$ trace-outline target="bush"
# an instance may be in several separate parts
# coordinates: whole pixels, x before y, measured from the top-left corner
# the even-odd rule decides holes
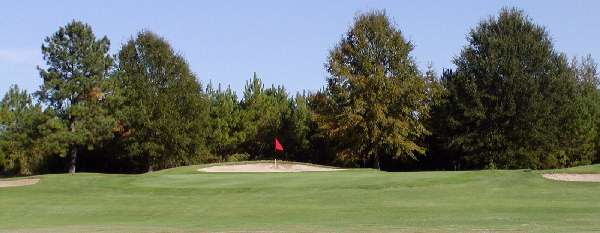
[[[248,161],[250,158],[251,157],[250,154],[246,153],[236,153],[234,154],[228,155],[226,161],[229,162],[233,162]]]

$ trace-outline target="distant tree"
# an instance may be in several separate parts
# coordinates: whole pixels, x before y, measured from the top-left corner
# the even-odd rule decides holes
[[[255,73],[252,79],[246,85],[243,92],[243,98],[241,102],[242,114],[242,126],[245,140],[242,144],[243,150],[251,155],[253,159],[264,158],[272,158],[273,152],[273,139],[278,136],[282,136],[283,120],[290,112],[287,93],[282,86],[277,87],[273,86],[269,88],[265,89],[262,82]]]
[[[66,135],[65,127],[58,118],[54,117],[51,113],[43,113],[39,105],[33,103],[31,97],[25,90],[20,90],[15,84],[9,90],[0,103],[0,173],[24,175],[29,175],[38,171],[41,164],[48,156],[59,154],[66,155],[67,146],[63,141]]]
[[[34,108],[30,95],[26,91],[22,91],[15,85],[10,88],[0,103],[0,163],[0,168],[5,173],[29,174],[29,161],[31,157],[27,152],[25,147],[28,143],[29,139],[24,131],[28,129],[22,127],[28,119],[28,115]]]
[[[298,93],[295,97],[289,99],[289,112],[284,118],[282,126],[282,134],[280,136],[286,147],[286,151],[288,154],[289,158],[298,161],[314,162],[315,158],[311,140],[311,137],[316,127],[312,116],[312,113],[308,104],[307,95]]]
[[[0,132],[5,132],[13,125],[18,125],[21,120],[22,120],[26,113],[35,107],[29,94],[26,90],[22,90],[16,85],[11,85],[8,91],[5,95],[0,103]]]
[[[251,156],[247,159],[256,159],[273,158],[273,140],[276,136],[284,144],[285,150],[282,158],[300,161],[307,161],[313,159],[310,137],[314,129],[311,112],[306,99],[306,95],[297,95],[293,98],[289,97],[283,87],[275,87],[265,88],[261,80],[255,73],[253,78],[246,83],[242,100],[238,101],[234,92],[229,88],[223,90],[220,86],[215,90],[210,83],[206,91],[211,100],[210,115],[210,132],[207,143],[213,152],[220,156],[224,160],[228,160],[231,154],[246,154]]]
[[[103,107],[106,93],[105,82],[113,66],[113,60],[108,53],[110,43],[106,37],[97,40],[90,26],[79,21],[72,21],[51,36],[46,38],[42,48],[43,57],[46,62],[47,68],[38,68],[44,82],[36,94],[40,99],[47,104],[68,127],[69,132],[64,139],[68,144],[70,157],[69,172],[73,174],[76,170],[77,156],[82,149],[90,149],[103,140],[112,137],[112,129],[114,125],[114,121]]]
[[[220,85],[217,89],[213,89],[212,85],[208,84],[206,93],[211,99],[209,127],[211,132],[208,136],[207,144],[211,147],[212,152],[226,161],[228,155],[239,152],[239,146],[245,139],[242,130],[242,124],[241,120],[242,114],[240,104],[234,91],[228,87],[223,90]]]
[[[174,52],[167,41],[151,32],[143,31],[123,45],[119,53],[119,74],[117,78],[120,83],[120,92],[124,97],[119,115],[122,121],[122,132],[121,136],[125,142],[127,152],[133,156],[142,160],[149,171],[159,168],[163,168],[194,163],[202,160],[209,154],[206,145],[206,135],[208,135],[208,111],[209,103],[194,75],[190,70],[188,64],[182,56]]]
[[[461,168],[543,168],[564,166],[569,162],[568,147],[578,147],[570,142],[565,134],[572,125],[573,114],[572,107],[576,89],[572,71],[569,67],[565,56],[555,51],[550,38],[544,28],[536,24],[521,11],[516,9],[502,9],[497,17],[492,17],[483,21],[469,33],[468,39],[469,43],[454,60],[456,70],[445,72],[442,80],[446,93],[445,104],[436,110],[436,136],[441,139],[445,151],[439,154],[445,156],[449,155],[455,165]]]
[[[563,139],[568,141],[572,146],[566,147],[569,159],[567,166],[585,165],[597,160],[600,147],[600,92],[598,88],[600,83],[597,67],[597,63],[589,55],[578,62],[575,58],[570,66],[574,72],[576,83],[576,91],[574,103],[570,106],[572,110],[571,115],[572,125],[562,134],[567,136]]]
[[[445,90],[441,81],[440,77],[434,69],[433,63],[428,63],[427,70],[423,76],[426,84],[426,90],[428,99],[427,103],[429,106],[431,108],[440,104],[443,100],[442,96],[445,94]],[[427,120],[432,120],[430,116]]]
[[[333,137],[330,137],[330,131],[327,124],[323,124],[328,117],[333,115],[334,109],[333,101],[329,98],[326,92],[326,88],[313,93],[309,93],[306,97],[306,101],[311,113],[312,129],[309,138],[311,143],[313,162],[324,164],[329,164],[339,166],[348,166],[349,161],[338,157],[336,153],[336,143]],[[355,165],[354,161],[350,161],[351,165]]]
[[[383,11],[373,11],[356,17],[353,25],[335,48],[331,50],[326,67],[331,76],[327,79],[326,100],[320,102],[331,106],[319,107],[316,118],[321,128],[334,142],[339,159],[364,166],[380,167],[382,157],[389,159],[401,159],[414,158],[425,153],[426,148],[423,143],[423,137],[430,133],[423,123],[429,116],[429,107],[428,84],[419,71],[410,54],[414,46],[405,40],[400,30],[396,28]]]

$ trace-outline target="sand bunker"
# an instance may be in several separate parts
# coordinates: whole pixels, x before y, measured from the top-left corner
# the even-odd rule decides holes
[[[9,180],[0,180],[0,188],[7,187],[11,187],[22,186],[31,185],[35,184],[39,182],[39,179],[37,178],[29,178],[31,179],[27,179]]]
[[[543,174],[543,177],[547,179],[563,181],[584,182],[600,182],[600,174]]]
[[[328,168],[329,167],[313,166],[304,164],[282,163],[278,163],[276,167],[274,163],[251,163],[247,164],[223,165],[212,166],[203,168],[197,170],[199,171],[208,172],[303,172],[326,171],[337,171],[344,170],[346,169]]]

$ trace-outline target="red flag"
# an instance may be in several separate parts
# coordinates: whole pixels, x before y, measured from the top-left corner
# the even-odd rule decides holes
[[[282,151],[284,150],[283,147],[277,138],[275,138],[274,141],[275,151],[278,153],[284,152]]]

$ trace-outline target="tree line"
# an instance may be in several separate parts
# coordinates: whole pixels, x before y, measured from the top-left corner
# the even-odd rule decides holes
[[[570,58],[555,49],[548,31],[517,8],[504,8],[496,15],[483,20],[467,34],[467,43],[452,61],[455,67],[437,75],[431,65],[424,71],[419,69],[412,54],[414,46],[384,11],[372,11],[356,16],[354,23],[330,52],[324,67],[329,73],[325,87],[318,91],[289,94],[283,86],[265,86],[256,74],[247,81],[240,98],[231,88],[218,84],[202,83],[190,69],[188,62],[170,46],[167,40],[150,31],[142,31],[123,44],[117,54],[109,54],[110,42],[107,37],[97,38],[90,25],[74,20],[45,39],[41,48],[45,66],[37,68],[43,83],[33,94],[12,85],[0,103],[0,173],[7,175],[27,175],[36,173],[90,171],[133,173],[199,163],[268,159],[273,157],[273,139],[277,136],[286,148],[283,159],[350,167],[370,167],[391,170],[417,169],[554,168],[589,164],[600,160],[600,94],[597,64],[589,55],[581,59]]]

